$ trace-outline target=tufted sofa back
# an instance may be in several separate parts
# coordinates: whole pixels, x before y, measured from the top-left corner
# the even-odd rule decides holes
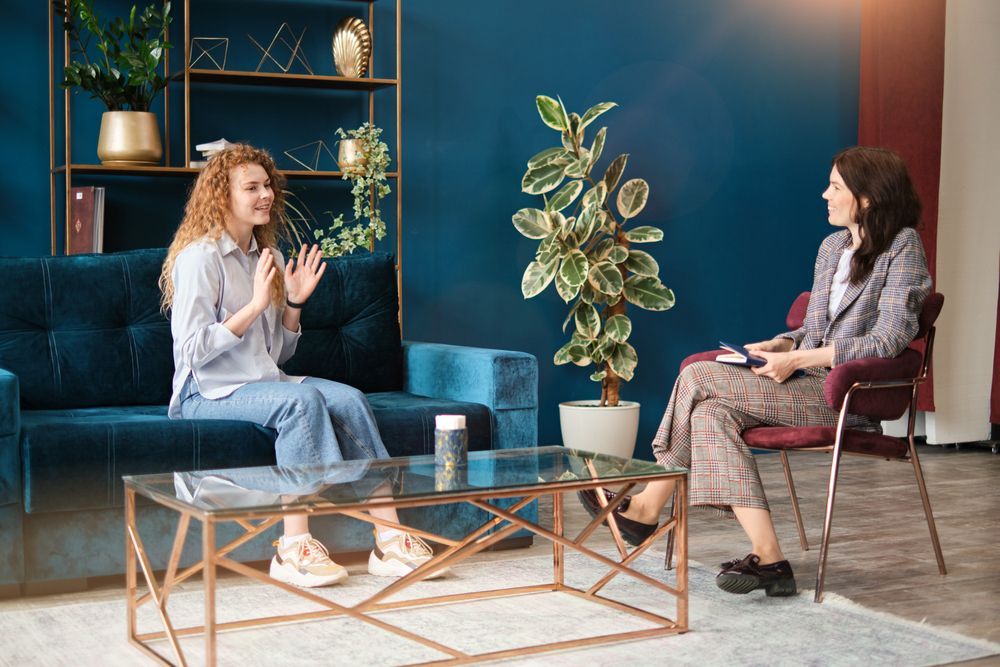
[[[22,409],[53,409],[124,405],[160,405],[169,402],[173,365],[170,323],[159,311],[160,293],[157,284],[165,249],[150,249],[111,254],[37,258],[0,258],[0,367],[18,375]],[[398,390],[402,385],[402,357],[398,318],[398,302],[393,258],[387,254],[376,254],[332,260],[316,292],[302,315],[303,334],[296,356],[285,365],[288,373],[312,375],[345,382],[368,392]]]

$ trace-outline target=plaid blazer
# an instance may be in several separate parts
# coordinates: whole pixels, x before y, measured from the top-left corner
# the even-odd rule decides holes
[[[810,349],[834,345],[834,366],[856,359],[869,357],[892,358],[901,353],[914,338],[918,330],[918,319],[925,298],[930,292],[932,285],[921,240],[915,229],[907,227],[899,232],[887,250],[877,257],[871,274],[859,284],[849,284],[832,320],[828,317],[828,305],[832,280],[842,253],[851,243],[850,231],[845,230],[836,232],[827,237],[820,246],[815,266],[812,290],[803,327],[778,335],[794,340],[794,349]]]

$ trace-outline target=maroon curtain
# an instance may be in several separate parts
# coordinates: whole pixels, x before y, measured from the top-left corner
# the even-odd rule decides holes
[[[1000,424],[1000,297],[998,297],[997,316],[997,323],[993,364],[992,386],[990,406],[990,421],[994,424]]]
[[[938,202],[940,168],[944,68],[945,0],[862,0],[861,24],[858,144],[889,148],[901,155],[906,162],[923,205],[922,225],[919,230],[926,252],[931,275],[935,276]],[[922,410],[934,410],[932,381],[928,381],[921,389],[918,406]]]

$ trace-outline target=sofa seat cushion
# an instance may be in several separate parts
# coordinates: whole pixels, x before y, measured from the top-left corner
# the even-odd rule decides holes
[[[123,406],[121,407],[27,411],[22,412],[22,452],[25,510],[28,514],[66,510],[86,510],[123,506],[122,476],[169,471],[274,464],[274,431],[248,422],[223,420],[169,420],[166,415],[167,406]]]
[[[389,453],[393,456],[408,456],[434,453],[435,416],[439,414],[458,414],[466,416],[470,450],[487,450],[493,448],[493,427],[491,414],[488,408],[482,404],[427,397],[400,391],[371,393],[367,395],[375,416],[383,440]]]

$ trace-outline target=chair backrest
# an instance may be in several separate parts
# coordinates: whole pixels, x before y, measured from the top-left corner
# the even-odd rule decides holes
[[[808,306],[811,293],[807,291],[801,293],[793,302],[786,317],[786,325],[789,330],[794,330],[803,326]]]

